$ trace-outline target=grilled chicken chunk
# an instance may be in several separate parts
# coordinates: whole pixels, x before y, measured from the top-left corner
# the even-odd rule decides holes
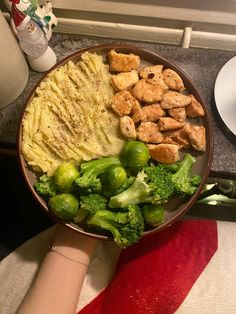
[[[184,129],[185,128],[181,128],[181,129],[174,131],[168,131],[164,132],[164,136],[163,143],[165,143],[174,144],[179,146],[179,148],[185,148],[189,147],[190,143],[189,144],[189,139],[188,135]]]
[[[155,160],[161,163],[168,164],[170,164],[176,162],[180,159],[179,150],[178,146],[173,144],[164,144],[163,143],[156,145],[152,144],[148,144],[147,146],[149,151],[150,156]]]
[[[189,95],[190,99],[191,97],[191,102],[187,107],[186,105],[186,110],[187,116],[193,118],[205,115],[204,110],[202,106],[196,99],[193,95]]]
[[[112,104],[111,106],[114,111],[120,116],[128,115],[130,114],[133,107],[136,104],[137,100],[132,96],[130,92],[126,90],[123,90],[113,95],[112,100]]]
[[[163,79],[165,83],[168,87],[169,89],[178,90],[176,91],[181,91],[185,89],[184,84],[181,78],[178,74],[178,73],[171,69],[168,68],[164,70],[162,74],[163,75]]]
[[[158,125],[152,122],[142,122],[138,128],[137,131],[137,135],[138,139],[144,142],[149,143],[158,143],[162,142],[163,138],[163,136],[161,132],[159,132],[159,128]]]
[[[199,151],[205,151],[206,149],[206,131],[204,126],[189,124],[191,123],[187,123],[184,128],[184,129],[188,135],[191,146],[195,149]]]
[[[156,81],[160,86],[163,90],[167,90],[168,88],[168,87],[165,83],[163,79],[162,72],[163,65],[156,65],[154,66],[149,66],[145,67],[139,71],[139,76],[144,79],[151,79]]]
[[[167,91],[163,96],[161,103],[162,108],[165,109],[170,109],[178,107],[184,107],[190,104],[192,100],[191,97],[182,94],[174,91]]]
[[[125,90],[130,89],[133,85],[139,81],[139,79],[138,72],[135,70],[133,70],[129,72],[119,73],[115,75],[112,75],[112,82],[114,86],[117,90]]]
[[[119,121],[120,131],[122,135],[126,138],[130,140],[132,140],[136,139],[136,132],[135,125],[131,117],[127,116],[122,116]]]
[[[185,107],[180,107],[178,108],[173,108],[168,110],[168,112],[169,116],[170,116],[176,120],[182,122],[186,120],[186,112]]]
[[[131,118],[133,119],[134,123],[138,123],[138,122],[146,120],[146,114],[143,110],[143,109],[140,104],[138,100],[135,98],[134,97],[135,101],[135,102],[132,108],[131,113]]]
[[[146,118],[145,120],[150,122],[154,122],[158,120],[161,117],[165,116],[166,114],[165,110],[162,109],[159,103],[155,103],[157,104],[153,104],[145,106],[141,109],[145,112],[146,116]]]
[[[139,76],[144,79],[155,79],[156,75],[157,76],[159,77],[162,73],[163,65],[156,65],[152,66],[147,66],[143,68],[139,71]]]
[[[110,71],[123,72],[128,72],[133,70],[137,70],[140,64],[140,58],[138,55],[130,54],[117,53],[113,48],[112,50],[108,52],[108,56],[110,67]]]
[[[131,94],[135,97],[140,101],[144,102],[149,103],[157,102],[161,100],[164,93],[164,91],[162,87],[156,81],[148,79],[142,79],[138,81],[131,90]]]
[[[181,122],[174,119],[170,117],[161,117],[158,123],[160,131],[164,131],[176,129],[183,127],[185,124],[185,122]]]

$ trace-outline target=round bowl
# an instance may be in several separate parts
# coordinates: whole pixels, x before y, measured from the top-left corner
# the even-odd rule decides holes
[[[213,155],[213,136],[212,127],[207,108],[202,99],[196,87],[191,79],[176,65],[172,62],[153,52],[136,46],[128,45],[110,44],[112,45],[103,45],[95,46],[78,51],[68,56],[60,61],[47,72],[43,76],[34,87],[29,96],[22,112],[18,133],[18,154],[20,167],[24,178],[33,196],[41,206],[44,211],[57,223],[60,223],[83,234],[94,238],[101,239],[112,240],[112,237],[102,235],[89,232],[75,224],[66,222],[57,217],[51,212],[49,210],[46,203],[36,192],[33,186],[36,180],[36,173],[28,166],[21,153],[22,141],[22,121],[24,117],[26,107],[30,104],[35,94],[36,89],[48,74],[52,71],[67,63],[69,60],[76,61],[80,59],[81,54],[87,51],[96,53],[105,56],[109,50],[114,49],[118,52],[127,53],[133,53],[140,56],[141,62],[141,66],[148,65],[163,64],[164,68],[170,68],[177,72],[180,75],[189,94],[193,94],[197,100],[201,103],[205,111],[205,115],[202,119],[202,125],[204,125],[206,129],[206,152],[200,153],[193,151],[193,155],[196,157],[197,161],[194,165],[193,169],[194,173],[201,175],[202,179],[201,183],[194,195],[192,195],[186,202],[179,198],[171,202],[168,202],[168,206],[165,210],[164,221],[160,225],[153,229],[144,232],[143,235],[144,236],[160,231],[169,226],[174,222],[182,217],[191,207],[197,200],[206,182],[211,167]]]

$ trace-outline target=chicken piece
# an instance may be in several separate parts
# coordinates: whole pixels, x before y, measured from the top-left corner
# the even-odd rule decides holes
[[[186,112],[185,107],[181,107],[177,108],[173,108],[168,110],[168,114],[173,118],[178,121],[182,122],[186,120]]]
[[[112,100],[112,104],[111,106],[114,111],[120,116],[128,115],[130,114],[133,107],[137,101],[131,94],[130,92],[126,90],[123,90],[113,95]]]
[[[112,82],[114,86],[117,90],[125,90],[130,89],[133,85],[139,81],[139,77],[137,71],[135,70],[130,71],[132,72],[128,72],[120,73],[116,75],[112,75]]]
[[[170,144],[177,145],[179,149],[183,148],[184,147],[180,144],[176,142],[170,137],[167,137],[163,139],[162,143],[165,144]]]
[[[163,93],[164,95],[164,91],[156,81],[147,79],[140,79],[131,90],[131,94],[140,101],[146,102],[147,103],[151,103],[160,101],[162,98]]]
[[[193,95],[189,95],[190,98],[191,96],[191,102],[187,107],[186,105],[186,110],[187,116],[193,118],[205,115],[204,110],[202,106],[196,99]]]
[[[110,67],[110,71],[123,72],[128,72],[133,70],[137,70],[140,64],[140,57],[137,55],[132,54],[128,54],[118,53],[113,49],[108,52],[108,58]]]
[[[137,135],[138,139],[144,142],[149,143],[161,143],[163,139],[163,136],[161,132],[159,132],[159,128],[158,125],[152,122],[142,122],[138,128],[137,131]]]
[[[195,149],[199,151],[205,151],[206,149],[206,131],[204,126],[189,124],[191,123],[187,123],[184,128],[184,129],[188,135],[191,146]]]
[[[184,107],[190,104],[192,100],[191,97],[177,92],[172,91],[168,91],[163,95],[161,105],[163,109],[170,109],[178,107]]]
[[[165,116],[166,114],[165,110],[162,109],[159,103],[155,103],[155,104],[148,105],[143,107],[142,110],[145,112],[146,116],[146,117],[145,121],[154,122],[158,120],[161,117]]]
[[[139,71],[139,76],[144,79],[155,79],[155,76],[159,76],[158,77],[162,74],[163,65],[156,65],[152,66],[147,66],[143,68]]]
[[[135,101],[135,102],[132,108],[131,113],[131,118],[133,119],[134,123],[138,123],[138,122],[146,120],[146,114],[143,110],[143,109],[140,104],[138,100],[135,98],[134,97]]]
[[[185,124],[185,122],[181,122],[174,119],[170,117],[161,117],[158,122],[160,131],[164,131],[176,129],[183,127]]]
[[[135,140],[136,138],[136,132],[135,125],[131,117],[127,116],[124,116],[119,119],[119,121],[120,131],[122,135],[126,138],[130,140]]]
[[[155,160],[161,163],[168,164],[174,163],[178,161],[180,159],[179,150],[178,146],[173,144],[164,144],[163,143],[156,145],[152,144],[148,144],[147,146],[149,151],[150,156]]]
[[[162,72],[163,65],[156,65],[154,66],[149,66],[145,67],[141,70],[139,72],[139,76],[144,79],[151,79],[156,81],[159,85],[159,86],[165,90],[169,89],[168,88],[168,87],[165,83],[163,79]]]
[[[165,83],[168,87],[170,89],[181,91],[185,89],[184,83],[183,82],[181,78],[176,71],[175,71],[171,69],[167,68],[162,72],[163,78],[163,79]]]
[[[185,148],[189,147],[190,143],[189,144],[189,139],[188,135],[184,129],[185,128],[181,128],[181,129],[174,131],[167,131],[164,133],[164,137],[163,142],[164,143],[174,144],[179,146],[179,148]]]

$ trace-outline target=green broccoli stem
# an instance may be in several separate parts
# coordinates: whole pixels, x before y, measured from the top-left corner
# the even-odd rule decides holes
[[[109,221],[113,223],[114,226],[114,223],[123,224],[127,223],[129,220],[128,212],[114,212],[107,210],[99,210],[92,214],[91,214],[87,220],[88,225],[89,224],[93,224],[94,223],[97,225],[103,221],[109,222]]]
[[[187,152],[184,156],[183,160],[180,163],[180,165],[176,173],[172,175],[174,176],[172,177],[178,177],[178,179],[179,181],[182,177],[182,180],[186,180],[184,179],[191,173],[192,165],[196,162],[196,158],[190,154],[188,153]]]
[[[196,161],[195,157],[188,153],[186,153],[182,161],[179,163],[180,165],[177,171],[172,176],[172,180],[174,183],[176,188],[176,192],[179,193],[187,195],[192,195],[196,190],[196,186],[192,185],[195,184],[200,181],[196,176],[196,183],[194,179],[191,183],[192,177],[192,173],[191,175],[193,165]]]
[[[153,199],[150,195],[150,190],[149,185],[145,183],[144,179],[144,175],[140,175],[138,176],[137,176],[133,184],[126,190],[117,195],[112,196],[110,199],[109,203],[109,207],[114,208],[120,208],[118,207],[124,208],[128,206],[130,204],[149,203]]]
[[[137,242],[140,238],[144,230],[144,222],[142,214],[139,207],[136,205],[128,205],[125,212],[114,212],[106,209],[104,210],[98,210],[89,215],[86,221],[87,225],[100,228],[109,231],[113,236],[114,240],[121,248],[125,248],[132,245]]]
[[[99,159],[88,161],[81,164],[81,170],[82,172],[87,174],[88,172],[88,176],[91,172],[94,175],[99,175],[107,168],[112,165],[121,165],[119,158],[114,156],[115,157],[107,157]]]
[[[113,236],[114,241],[121,246],[122,246],[120,242],[117,240],[121,238],[121,235],[119,231],[112,222],[102,219],[98,219],[97,215],[96,214],[92,214],[87,220],[87,225],[90,226],[94,226],[110,232]]]
[[[107,157],[99,159],[88,161],[81,164],[81,166],[82,176],[77,178],[74,183],[85,193],[98,192],[101,190],[102,186],[101,179],[100,181],[99,175],[101,175],[109,166],[114,165],[120,165],[120,161],[119,158],[114,156],[115,157]]]

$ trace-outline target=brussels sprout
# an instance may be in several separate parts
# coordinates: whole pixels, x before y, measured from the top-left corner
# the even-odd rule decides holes
[[[111,190],[115,190],[121,187],[126,182],[127,178],[127,177],[125,169],[121,166],[116,165],[112,165],[108,167],[101,177],[102,181],[102,183],[105,187],[106,189]]]
[[[60,192],[64,192],[64,193],[72,191],[73,185],[74,180],[79,176],[79,173],[77,169],[73,163],[71,162],[66,162],[68,163],[63,163],[59,165],[54,174],[54,182],[56,187]]]
[[[125,143],[121,152],[120,157],[122,163],[124,167],[132,168],[135,167],[135,168],[142,167],[146,165],[150,157],[149,152],[147,147],[143,142],[137,141],[130,141],[126,143]]]
[[[147,205],[144,205],[142,211],[145,223],[150,226],[155,227],[162,223],[164,215],[164,207],[160,205],[149,204],[145,204]]]
[[[77,199],[74,195],[66,193],[62,193],[64,194],[59,194],[50,198],[49,202],[48,203],[49,209],[58,217],[67,220],[72,219],[77,216],[78,211],[78,207],[79,203]]]

